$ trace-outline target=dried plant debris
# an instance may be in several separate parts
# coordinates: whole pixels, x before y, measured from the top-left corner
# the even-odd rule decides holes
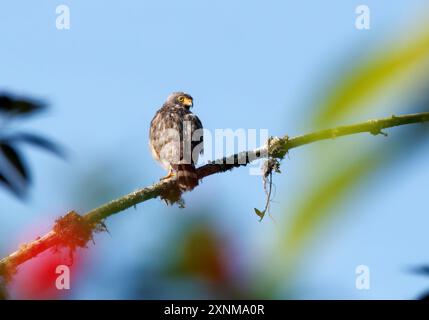
[[[285,150],[284,146],[289,140],[289,138],[286,134],[285,136],[281,138],[277,137],[270,137],[267,142],[268,146],[268,154],[270,158],[272,158],[283,159],[286,153]]]
[[[6,300],[8,299],[8,295],[7,293],[5,281],[1,279],[1,276],[0,279],[0,300]]]
[[[1,266],[0,264],[0,300],[7,300],[9,297],[7,290],[7,283],[11,280],[13,275],[16,273],[16,269],[14,268],[10,270],[9,269],[6,264],[2,264]]]
[[[167,205],[172,205],[177,204],[180,208],[184,208],[185,207],[185,203],[182,197],[184,190],[180,189],[178,185],[177,181],[174,177],[173,179],[165,180],[161,180],[158,185],[159,189],[155,195],[155,196],[159,196]]]
[[[93,232],[103,232],[108,230],[103,222],[101,222],[94,224],[89,223],[80,215],[74,211],[70,211],[64,216],[56,220],[53,230],[56,234],[60,246],[65,246],[69,248],[73,252],[79,247],[86,248],[89,241],[93,241]]]
[[[182,197],[182,192],[178,187],[177,185],[168,185],[167,187],[162,189],[159,195],[161,199],[165,201],[167,205],[171,205],[176,204],[181,208],[185,208],[185,203]]]
[[[266,196],[266,201],[264,209],[262,211],[256,208],[253,209],[260,219],[259,221],[262,221],[266,214],[269,210],[271,201],[273,183],[272,180],[272,176],[273,172],[281,173],[280,168],[280,161],[274,158],[270,158],[264,162],[263,170],[263,181],[264,189]]]

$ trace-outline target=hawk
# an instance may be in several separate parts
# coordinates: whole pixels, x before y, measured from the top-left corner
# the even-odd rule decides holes
[[[183,191],[190,191],[198,185],[198,178],[195,166],[198,160],[199,154],[203,153],[203,127],[199,118],[189,110],[193,107],[193,99],[189,94],[182,92],[174,92],[169,96],[164,104],[156,113],[151,122],[149,135],[150,147],[153,156],[168,172],[167,176],[161,179],[166,179],[176,175],[178,187]]]

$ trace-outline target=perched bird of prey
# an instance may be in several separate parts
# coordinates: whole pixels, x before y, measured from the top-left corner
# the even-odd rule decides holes
[[[203,127],[199,118],[194,114],[190,110],[193,105],[193,99],[189,94],[182,92],[173,92],[167,99],[167,100],[157,112],[151,122],[150,129],[150,146],[152,154],[155,160],[159,161],[168,172],[167,176],[161,179],[163,180],[177,174],[177,183],[179,188],[184,191],[192,190],[198,183],[198,178],[195,167],[199,156],[203,151]]]

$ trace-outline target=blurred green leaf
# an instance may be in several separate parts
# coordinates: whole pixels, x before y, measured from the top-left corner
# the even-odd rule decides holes
[[[305,247],[321,225],[328,222],[332,216],[339,213],[337,209],[351,193],[359,183],[363,182],[383,165],[390,163],[420,146],[417,140],[411,144],[406,140],[388,138],[371,141],[369,146],[359,140],[359,147],[355,143],[341,144],[320,144],[312,146],[314,165],[308,168],[312,183],[310,190],[305,189],[301,192],[303,196],[292,216],[292,222],[289,222],[281,236],[280,241],[283,258],[281,270],[292,271]],[[404,86],[407,81],[418,83],[429,76],[427,66],[429,55],[429,33],[425,29],[414,37],[400,38],[394,47],[383,46],[367,60],[349,62],[355,65],[342,74],[325,93],[319,105],[319,111],[315,113],[314,122],[317,126],[328,127],[344,124],[344,120],[351,121],[357,113],[365,114],[368,108],[382,110],[383,106],[370,103],[370,99],[376,97],[391,97],[393,84],[401,83],[400,93],[407,98],[409,104],[403,107],[404,112],[409,111],[416,101],[412,100],[422,93],[413,86]],[[415,71],[419,71],[419,77],[409,78]],[[429,104],[425,104],[425,111],[429,110]],[[303,184],[303,188],[308,188],[309,184]],[[343,139],[353,140],[352,136]],[[416,127],[410,130],[417,131]]]
[[[352,162],[344,168],[339,168],[327,179],[321,184],[316,185],[315,188],[307,192],[310,196],[303,199],[291,223],[289,231],[285,235],[286,252],[295,252],[300,250],[307,239],[310,238],[315,227],[319,225],[322,221],[326,221],[335,212],[332,208],[339,204],[339,200],[345,197],[352,187],[364,179],[370,170],[376,168],[382,159],[381,155],[377,155],[366,153],[360,158]]]
[[[355,111],[364,112],[371,104],[366,104],[369,100],[377,95],[386,91],[389,87],[395,83],[403,81],[419,81],[418,77],[409,77],[415,70],[420,71],[429,58],[429,35],[426,24],[423,31],[419,32],[415,35],[411,33],[407,35],[407,39],[399,38],[399,42],[392,46],[384,46],[376,51],[368,49],[369,53],[367,59],[359,61],[353,65],[354,61],[351,62],[352,67],[338,78],[327,92],[320,105],[319,112],[315,118],[316,124],[323,125],[337,123],[346,116],[354,113]]]
[[[265,215],[265,210],[263,211],[258,210],[260,209],[254,208],[254,210],[256,214],[260,219],[261,222],[264,217]]]

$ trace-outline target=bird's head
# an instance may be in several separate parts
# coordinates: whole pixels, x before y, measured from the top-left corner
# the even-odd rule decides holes
[[[173,92],[167,99],[166,103],[169,105],[174,105],[184,107],[189,110],[193,105],[193,98],[189,94],[182,92]]]

